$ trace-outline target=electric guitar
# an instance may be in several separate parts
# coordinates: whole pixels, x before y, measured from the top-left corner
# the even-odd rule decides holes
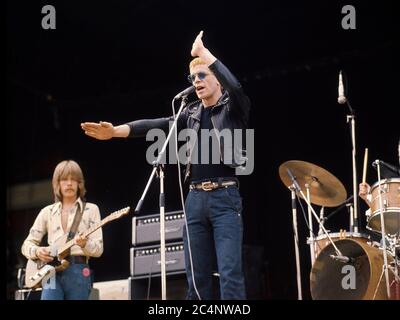
[[[42,286],[42,281],[45,277],[47,278],[56,272],[64,271],[69,266],[69,262],[65,259],[70,253],[70,248],[75,244],[73,239],[67,241],[68,233],[56,240],[54,244],[49,247],[50,252],[50,256],[54,257],[53,261],[48,263],[44,262],[39,259],[31,260],[33,259],[28,259],[25,275],[25,287],[30,288],[38,288]],[[82,233],[82,237],[86,237],[109,222],[120,218],[125,215],[130,211],[130,207],[127,207],[112,213]]]

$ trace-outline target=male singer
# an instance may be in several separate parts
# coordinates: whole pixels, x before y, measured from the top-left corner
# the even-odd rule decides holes
[[[185,204],[188,230],[184,229],[185,258],[188,283],[187,299],[213,299],[212,281],[213,265],[215,255],[220,279],[220,299],[246,299],[244,278],[242,268],[242,239],[243,233],[242,214],[242,201],[239,192],[239,184],[234,170],[244,164],[243,151],[234,144],[230,146],[220,135],[221,130],[246,129],[248,125],[250,102],[236,78],[203,44],[201,31],[193,43],[191,53],[194,58],[189,65],[189,81],[194,85],[198,100],[188,105],[181,114],[178,120],[178,130],[186,128],[193,129],[197,134],[197,142],[190,147],[185,180],[190,182],[189,191]],[[91,123],[87,122],[81,124],[82,128],[88,136],[102,140],[118,137],[143,137],[152,128],[167,129],[172,117],[147,120],[138,120],[114,127],[110,122]],[[218,163],[212,163],[213,153],[208,139],[201,138],[200,129],[210,131],[218,141],[217,155]],[[208,152],[208,163],[204,164],[193,160],[197,151],[199,158],[202,153]]]

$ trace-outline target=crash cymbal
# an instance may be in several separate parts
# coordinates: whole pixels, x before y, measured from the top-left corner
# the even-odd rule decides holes
[[[295,160],[284,162],[279,168],[279,174],[282,181],[288,188],[293,184],[287,170],[288,168],[295,177],[302,191],[306,196],[306,189],[305,185],[308,184],[310,189],[310,197],[311,203],[322,206],[329,207],[334,207],[343,203],[347,197],[347,193],[342,183],[334,176],[326,170],[314,164],[307,162]],[[300,193],[297,194],[302,197]]]

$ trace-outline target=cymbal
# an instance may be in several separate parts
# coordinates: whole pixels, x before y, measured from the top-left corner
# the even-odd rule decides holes
[[[307,162],[295,160],[284,162],[279,168],[279,174],[282,181],[288,188],[293,184],[287,170],[288,168],[295,177],[301,189],[305,195],[307,194],[305,185],[308,184],[310,192],[310,202],[316,205],[328,207],[333,207],[338,206],[344,202],[347,198],[347,193],[342,183],[333,175],[326,170],[314,164]],[[302,197],[298,191],[297,194]]]

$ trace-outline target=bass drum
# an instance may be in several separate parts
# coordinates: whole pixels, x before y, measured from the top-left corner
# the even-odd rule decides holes
[[[350,263],[345,263],[332,259],[331,255],[336,255],[334,248],[331,243],[323,249],[318,256],[312,268],[310,276],[310,286],[312,298],[316,300],[384,300],[388,299],[386,288],[385,276],[380,280],[384,260],[382,250],[371,246],[364,242],[362,238],[354,238],[335,241],[335,244],[343,255],[355,259]],[[393,257],[388,254],[388,263],[393,262]],[[390,283],[393,281],[393,275],[389,271]]]
[[[329,235],[334,242],[338,240],[341,240],[350,238],[352,239],[356,237],[357,241],[361,241],[366,243],[369,241],[368,236],[368,235],[363,233],[349,232],[342,230],[341,232],[329,233]],[[327,236],[328,235],[323,234],[321,235],[320,235],[314,239],[315,253],[315,257],[317,257],[324,248],[331,243]],[[307,239],[307,244],[311,243],[311,239]]]

